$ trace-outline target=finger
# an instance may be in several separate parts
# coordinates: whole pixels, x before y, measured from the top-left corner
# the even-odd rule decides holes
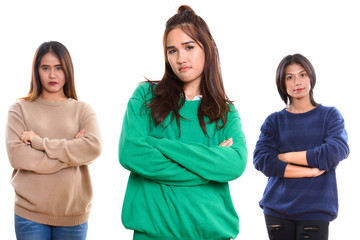
[[[85,133],[85,129],[82,129],[80,132],[80,137],[83,137]]]
[[[85,129],[81,129],[77,134],[75,137],[77,139],[83,137],[85,132]]]
[[[233,139],[232,138],[228,138],[230,139],[226,140],[226,146],[229,147],[233,145]]]
[[[232,145],[233,145],[233,139],[231,138],[227,139],[229,140],[225,140],[221,143],[220,144],[219,146],[224,146],[228,147]]]
[[[321,170],[317,169],[317,173],[316,176],[319,176],[325,173],[326,171],[325,170]]]
[[[228,140],[225,140],[218,145],[220,146],[226,146],[226,141]]]
[[[26,142],[26,136],[25,138],[24,134],[21,134],[20,138],[22,142],[23,141],[25,144]]]
[[[21,140],[23,142],[26,144],[30,145],[31,143],[29,139],[25,137],[22,137]]]

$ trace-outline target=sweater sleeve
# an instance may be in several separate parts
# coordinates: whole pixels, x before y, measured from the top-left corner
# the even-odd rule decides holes
[[[158,150],[149,144],[146,140],[149,133],[150,116],[143,111],[142,105],[146,101],[144,92],[146,91],[144,86],[139,86],[134,93],[133,97],[129,100],[126,112],[125,112],[119,145],[119,160],[122,166],[132,172],[162,184],[182,186],[194,186],[208,183],[209,181],[190,171],[177,163],[166,157]]]
[[[340,113],[336,108],[332,108],[330,112],[326,117],[327,125],[326,123],[327,128],[326,129],[324,143],[319,146],[309,150],[307,150],[306,156],[309,166],[318,168],[321,170],[325,170],[327,171],[334,168],[338,165],[340,161],[348,157],[349,153],[349,147],[347,142],[348,138],[345,128],[344,120]]]
[[[233,145],[229,147],[217,146],[207,146],[203,144],[195,143],[186,143],[176,140],[171,140],[166,138],[158,139],[152,137],[148,137],[147,141],[162,153],[169,158],[193,172],[208,180],[220,182],[227,182],[235,179],[242,175],[245,169],[247,161],[247,150],[245,136],[242,130],[240,118],[235,108],[233,108],[233,112],[229,116],[228,120],[223,130],[224,132],[222,141],[233,137]]]
[[[32,147],[40,151],[44,151],[46,155],[53,159],[57,159],[63,162],[72,166],[77,166],[86,165],[91,163],[100,155],[101,151],[101,146],[100,133],[97,120],[96,115],[92,108],[87,104],[82,115],[80,130],[85,128],[85,132],[84,136],[78,139],[73,139],[69,140],[65,139],[50,139],[46,137],[35,136],[32,141]]]
[[[10,163],[14,169],[24,170],[31,171],[35,172],[39,174],[51,174],[59,171],[62,169],[70,167],[69,164],[62,162],[55,158],[50,158],[45,152],[37,150],[28,145],[21,141],[20,137],[22,133],[27,130],[20,108],[18,104],[15,104],[9,108],[6,132],[6,145],[8,156]]]
[[[260,135],[255,147],[253,159],[253,163],[256,169],[260,171],[265,175],[269,177],[284,177],[285,170],[287,163],[281,161],[277,157],[279,153],[278,148],[278,137],[277,130],[275,122],[275,115],[270,115],[265,121],[262,126]]]

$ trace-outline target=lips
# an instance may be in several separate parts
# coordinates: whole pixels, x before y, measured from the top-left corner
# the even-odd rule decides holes
[[[52,81],[48,83],[49,85],[54,86],[58,84],[57,82]]]
[[[185,67],[182,67],[178,70],[181,72],[187,71],[187,70],[191,68],[187,66],[183,66]]]

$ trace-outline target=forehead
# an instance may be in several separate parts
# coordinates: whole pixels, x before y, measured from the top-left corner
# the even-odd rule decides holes
[[[300,64],[296,63],[292,63],[288,65],[285,69],[285,74],[296,74],[301,72],[306,71],[304,67]]]
[[[41,58],[40,65],[59,65],[61,64],[57,56],[53,53],[50,52],[46,54]]]
[[[167,38],[166,45],[169,46],[181,45],[183,43],[191,41],[195,42],[197,42],[193,39],[182,30],[182,29],[178,27],[176,28],[175,28],[168,33]]]

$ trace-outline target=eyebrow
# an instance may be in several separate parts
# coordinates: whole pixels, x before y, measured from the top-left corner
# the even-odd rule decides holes
[[[285,73],[285,75],[293,75],[298,74],[296,73]],[[306,72],[307,74],[307,71],[305,70],[303,70],[298,73],[300,73]]]
[[[47,64],[43,64],[39,66],[41,67],[46,66],[51,66]],[[55,67],[62,66],[62,64],[57,64],[59,65],[55,65]]]
[[[192,41],[187,41],[180,44],[183,45],[193,44],[196,42]],[[175,48],[175,46],[167,46],[166,49],[170,49]]]

